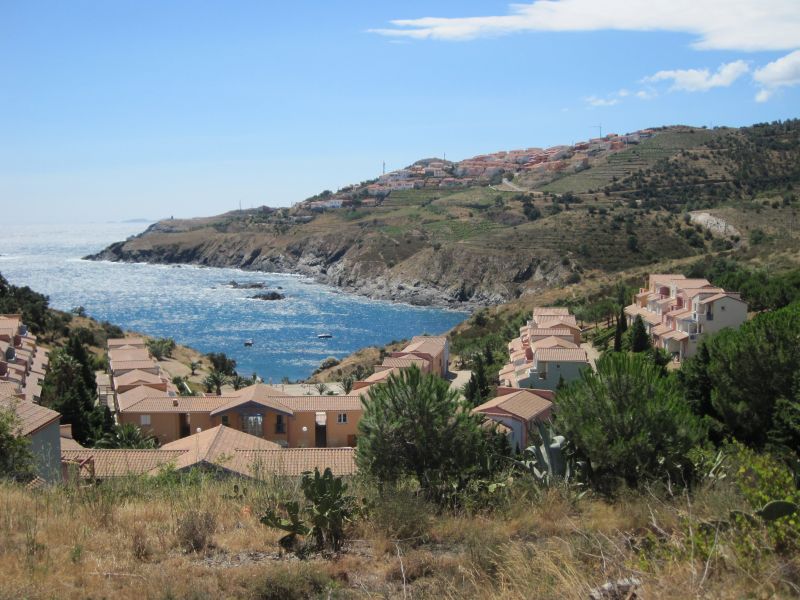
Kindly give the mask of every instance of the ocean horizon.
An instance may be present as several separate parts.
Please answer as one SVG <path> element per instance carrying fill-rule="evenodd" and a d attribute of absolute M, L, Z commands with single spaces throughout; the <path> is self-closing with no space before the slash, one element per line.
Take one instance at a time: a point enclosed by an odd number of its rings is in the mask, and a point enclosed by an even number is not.
<path fill-rule="evenodd" d="M 82 257 L 99 251 L 109 244 L 143 232 L 146 222 L 63 224 L 29 224 L 15 226 L 0 239 L 0 273 L 13 285 L 24 285 L 49 296 L 52 308 L 69 311 L 81 305 L 90 317 L 150 336 L 172 338 L 203 353 L 223 352 L 237 361 L 237 371 L 246 377 L 255 372 L 266 381 L 306 379 L 326 357 L 342 358 L 363 347 L 384 344 L 416 335 L 444 333 L 467 317 L 468 312 L 432 307 L 420 307 L 351 295 L 303 276 L 186 265 L 84 261 Z M 287 296 L 282 300 L 266 301 L 252 298 L 255 294 L 273 290 Z M 235 288 L 229 285 L 232 280 L 240 284 L 264 283 L 265 290 Z M 328 339 L 316 338 L 321 332 L 333 336 Z M 253 339 L 253 347 L 243 346 L 246 339 Z"/>

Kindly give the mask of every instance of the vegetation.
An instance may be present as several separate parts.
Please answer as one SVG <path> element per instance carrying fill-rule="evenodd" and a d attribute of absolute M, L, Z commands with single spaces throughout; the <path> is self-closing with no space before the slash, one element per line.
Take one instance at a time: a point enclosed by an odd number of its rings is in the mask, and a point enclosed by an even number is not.
<path fill-rule="evenodd" d="M 128 423 L 114 425 L 111 431 L 106 433 L 96 442 L 95 447 L 100 448 L 133 449 L 152 449 L 158 447 L 158 440 L 154 436 L 144 433 L 140 428 L 133 424 Z"/>
<path fill-rule="evenodd" d="M 146 345 L 151 355 L 157 360 L 161 360 L 172 357 L 172 354 L 176 347 L 175 339 L 169 338 L 155 338 L 147 341 Z"/>
<path fill-rule="evenodd" d="M 580 380 L 568 385 L 558 392 L 556 426 L 574 445 L 577 455 L 587 463 L 587 474 L 594 485 L 602 490 L 613 490 L 621 481 L 634 488 L 647 480 L 658 479 L 685 482 L 690 478 L 688 453 L 703 440 L 705 433 L 699 419 L 694 415 L 686 402 L 676 381 L 671 377 L 666 377 L 644 354 L 610 353 L 597 360 L 597 373 L 585 369 Z"/>
<path fill-rule="evenodd" d="M 30 443 L 28 438 L 17 435 L 18 423 L 16 413 L 11 410 L 0 407 L 0 480 L 27 481 L 35 475 L 33 456 L 29 447 Z"/>
<path fill-rule="evenodd" d="M 360 469 L 382 483 L 393 484 L 408 476 L 414 476 L 425 494 L 430 498 L 442 502 L 458 502 L 458 494 L 474 480 L 489 476 L 494 462 L 503 449 L 493 431 L 481 428 L 482 417 L 470 413 L 471 406 L 461 399 L 458 393 L 449 389 L 448 383 L 437 376 L 423 373 L 418 368 L 411 368 L 390 376 L 385 384 L 371 388 L 368 397 L 364 401 L 364 414 L 359 424 L 357 459 Z"/>

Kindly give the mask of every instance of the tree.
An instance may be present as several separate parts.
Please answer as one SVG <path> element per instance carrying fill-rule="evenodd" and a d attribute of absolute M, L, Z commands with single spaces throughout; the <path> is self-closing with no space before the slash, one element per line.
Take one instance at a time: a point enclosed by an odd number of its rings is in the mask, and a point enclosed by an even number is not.
<path fill-rule="evenodd" d="M 479 354 L 474 357 L 474 369 L 467 384 L 465 384 L 463 392 L 466 399 L 470 405 L 474 407 L 479 405 L 488 399 L 491 392 L 485 367 L 482 356 Z"/>
<path fill-rule="evenodd" d="M 579 380 L 573 382 L 558 393 L 556 401 L 558 408 L 556 423 L 559 429 L 574 445 L 579 455 L 587 461 L 590 477 L 598 488 L 609 491 L 620 478 L 633 487 L 643 480 L 666 476 L 678 481 L 687 475 L 687 453 L 705 437 L 704 428 L 683 398 L 682 391 L 673 377 L 662 377 L 657 366 L 644 354 L 608 353 L 597 360 L 597 372 L 583 371 Z"/>
<path fill-rule="evenodd" d="M 243 377 L 237 374 L 229 378 L 229 382 L 236 391 L 237 391 L 249 385 L 250 385 L 250 380 Z"/>
<path fill-rule="evenodd" d="M 27 481 L 35 477 L 35 472 L 33 455 L 30 450 L 30 442 L 29 438 L 17 435 L 18 421 L 16 414 L 13 410 L 6 408 L 0 408 L 0 480 L 7 479 L 18 481 Z"/>
<path fill-rule="evenodd" d="M 112 431 L 107 433 L 100 438 L 95 445 L 96 448 L 123 449 L 153 449 L 158 447 L 158 440 L 154 436 L 144 433 L 140 428 L 133 424 L 129 423 L 115 425 Z"/>
<path fill-rule="evenodd" d="M 42 389 L 42 403 L 61 413 L 61 424 L 71 424 L 74 438 L 80 443 L 84 445 L 101 436 L 103 432 L 111 423 L 107 407 L 96 406 L 94 395 L 86 386 L 82 365 L 63 348 L 52 352 L 50 356 L 50 363 Z"/>
<path fill-rule="evenodd" d="M 481 427 L 483 417 L 471 412 L 471 406 L 461 399 L 456 391 L 450 389 L 448 382 L 432 374 L 423 374 L 416 366 L 391 375 L 385 383 L 373 387 L 364 401 L 364 413 L 359 425 L 357 460 L 360 470 L 375 477 L 381 482 L 392 483 L 407 475 L 414 475 L 424 491 L 429 497 L 442 501 L 463 489 L 470 479 L 488 474 L 490 467 L 487 461 L 497 452 L 493 443 L 494 432 Z"/>
<path fill-rule="evenodd" d="M 354 381 L 352 376 L 346 376 L 342 381 L 342 388 L 345 394 L 350 394 L 353 388 Z"/>
<path fill-rule="evenodd" d="M 796 382 L 800 375 L 800 303 L 796 302 L 779 310 L 760 314 L 737 329 L 725 329 L 705 339 L 695 355 L 685 361 L 678 376 L 685 394 L 698 414 L 715 423 L 719 437 L 732 436 L 743 443 L 759 449 L 793 436 L 787 429 L 794 421 L 792 414 L 800 407 L 797 397 Z M 800 454 L 800 448 L 793 446 L 790 450 Z"/>
<path fill-rule="evenodd" d="M 640 315 L 637 315 L 632 326 L 630 334 L 630 348 L 632 352 L 637 353 L 647 351 L 650 347 L 650 340 L 645 328 L 643 321 Z"/>
<path fill-rule="evenodd" d="M 228 376 L 215 369 L 209 372 L 209 373 L 203 381 L 207 393 L 215 391 L 217 395 L 221 395 L 221 390 L 222 386 L 227 384 L 229 380 Z"/>
<path fill-rule="evenodd" d="M 201 366 L 201 363 L 196 361 L 192 361 L 189 366 L 191 371 L 191 375 L 193 376 L 196 374 L 196 370 Z"/>
<path fill-rule="evenodd" d="M 207 355 L 212 366 L 212 370 L 218 371 L 224 375 L 231 376 L 235 374 L 236 365 L 236 361 L 226 356 L 223 352 L 218 353 L 210 353 Z"/>

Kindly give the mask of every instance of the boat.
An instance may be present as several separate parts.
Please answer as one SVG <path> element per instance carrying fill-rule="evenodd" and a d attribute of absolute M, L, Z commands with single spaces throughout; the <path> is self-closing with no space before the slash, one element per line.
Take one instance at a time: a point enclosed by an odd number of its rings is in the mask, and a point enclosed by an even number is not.
<path fill-rule="evenodd" d="M 252 347 L 254 343 L 253 339 L 247 339 L 245 340 L 244 341 L 244 346 L 247 347 Z"/>
<path fill-rule="evenodd" d="M 333 337 L 332 334 L 328 333 L 321 333 L 317 335 L 317 338 L 322 339 L 328 339 Z"/>

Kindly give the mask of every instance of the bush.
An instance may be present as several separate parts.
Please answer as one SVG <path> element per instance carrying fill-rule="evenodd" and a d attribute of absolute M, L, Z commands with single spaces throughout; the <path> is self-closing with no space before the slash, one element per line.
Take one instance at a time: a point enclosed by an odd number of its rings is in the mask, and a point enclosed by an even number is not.
<path fill-rule="evenodd" d="M 323 592 L 331 588 L 333 583 L 327 575 L 320 571 L 319 567 L 305 564 L 294 564 L 290 565 L 281 565 L 270 569 L 256 585 L 254 590 L 255 598 L 262 600 L 301 600 L 322 596 Z"/>
<path fill-rule="evenodd" d="M 414 544 L 423 542 L 427 536 L 432 522 L 433 507 L 420 496 L 407 490 L 393 489 L 380 495 L 374 504 L 370 513 L 370 519 L 376 530 L 391 540 L 406 541 Z"/>
<path fill-rule="evenodd" d="M 590 480 L 602 491 L 611 491 L 620 479 L 632 487 L 649 479 L 668 477 L 674 481 L 683 481 L 689 475 L 687 454 L 704 439 L 705 431 L 683 397 L 681 389 L 673 378 L 663 376 L 660 368 L 645 354 L 609 353 L 597 361 L 597 372 L 584 370 L 580 379 L 568 385 L 557 393 L 557 427 L 574 445 L 578 454 L 587 461 Z"/>
<path fill-rule="evenodd" d="M 180 545 L 186 552 L 199 552 L 204 550 L 210 545 L 212 536 L 216 528 L 216 524 L 214 516 L 211 512 L 198 510 L 191 510 L 182 516 L 179 520 L 176 534 Z"/>

